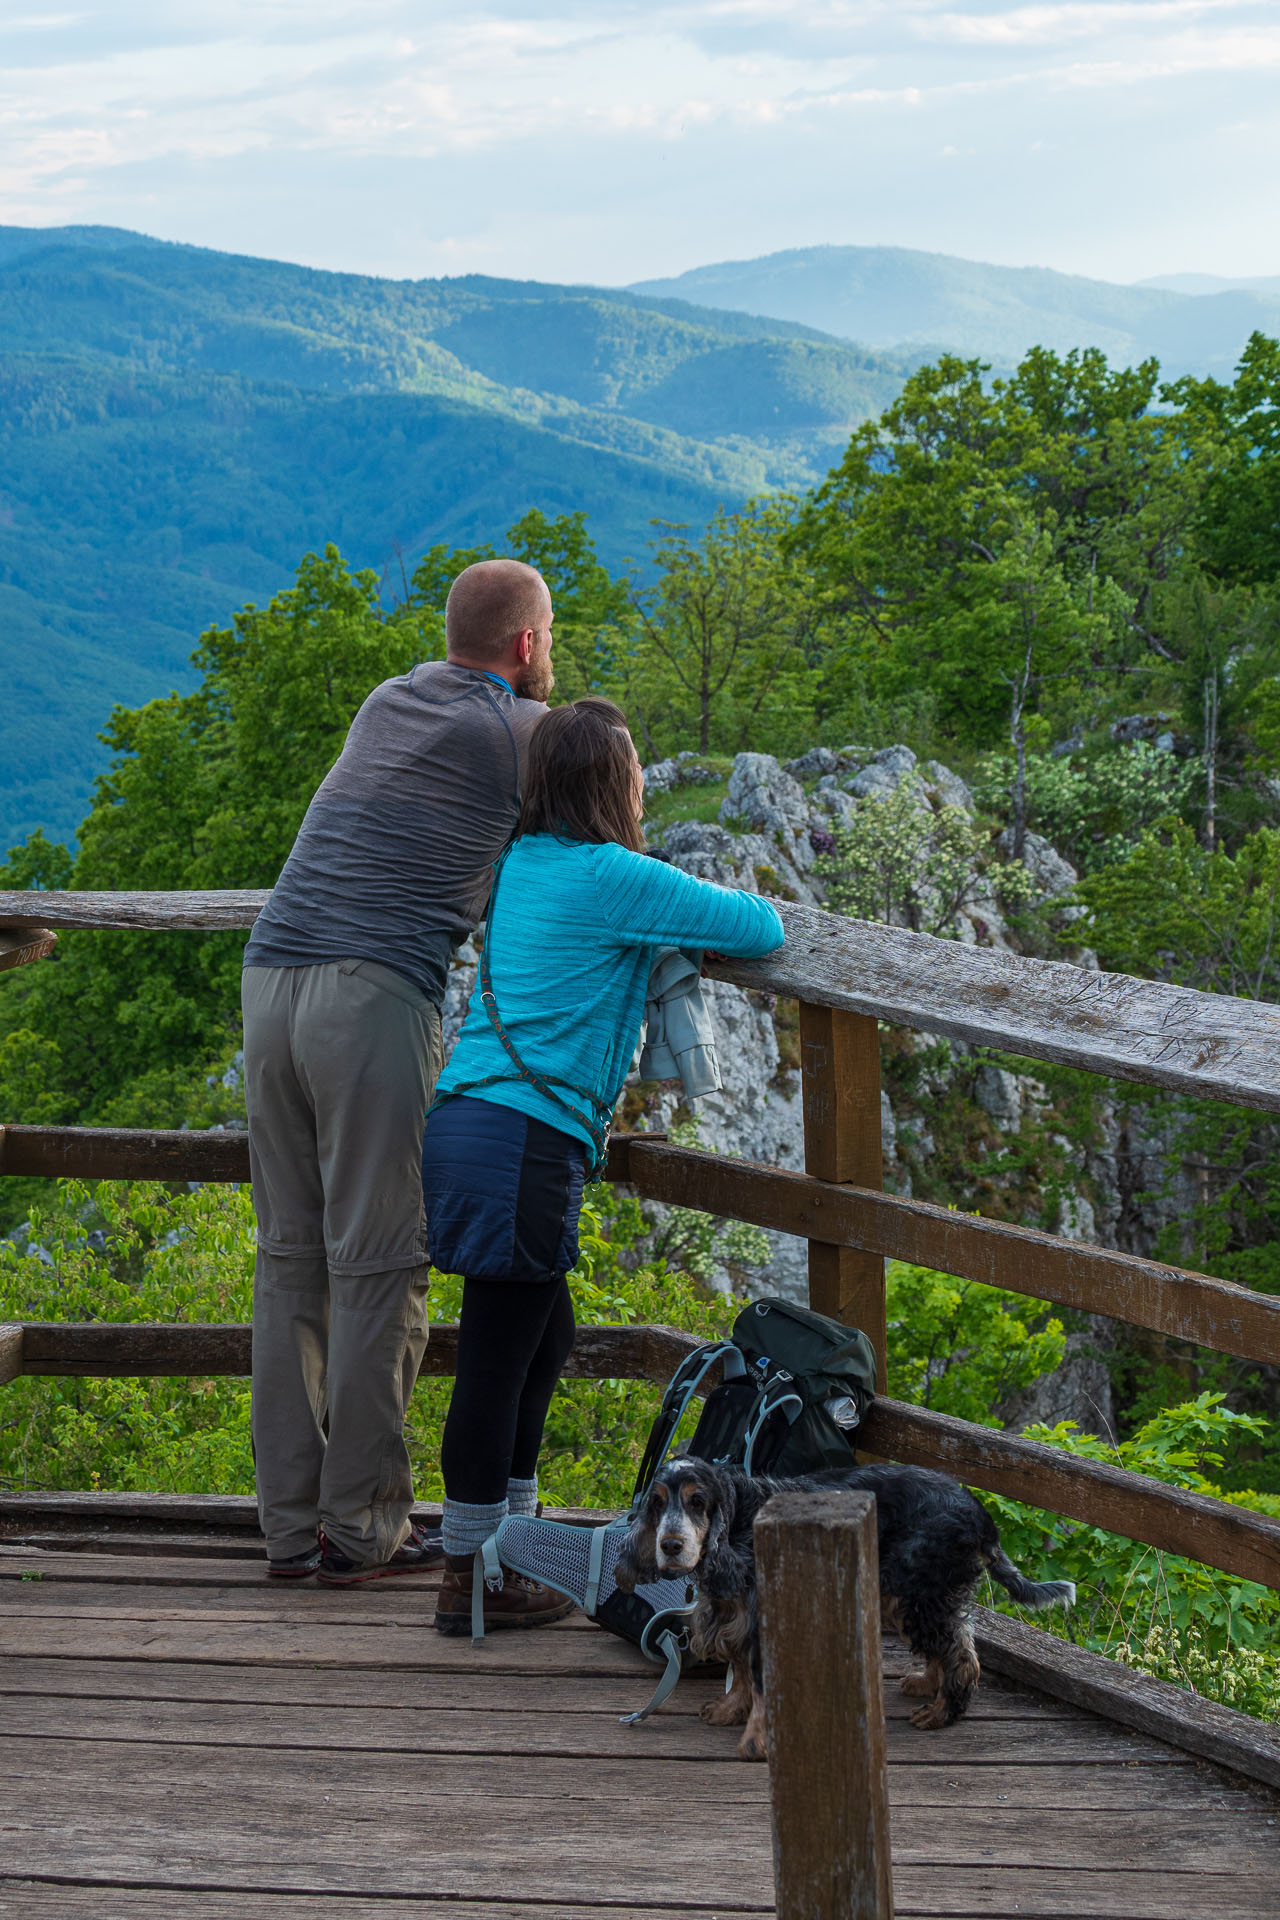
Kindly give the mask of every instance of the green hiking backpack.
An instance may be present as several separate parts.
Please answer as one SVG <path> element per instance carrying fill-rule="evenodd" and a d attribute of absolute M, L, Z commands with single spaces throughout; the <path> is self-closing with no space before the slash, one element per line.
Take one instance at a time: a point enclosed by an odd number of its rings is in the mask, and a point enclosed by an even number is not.
<path fill-rule="evenodd" d="M 665 1668 L 647 1706 L 623 1718 L 629 1724 L 645 1719 L 668 1698 L 689 1658 L 688 1627 L 697 1595 L 684 1577 L 665 1576 L 625 1594 L 615 1586 L 614 1572 L 634 1515 L 662 1463 L 698 1385 L 718 1360 L 723 1363 L 721 1383 L 710 1392 L 686 1453 L 753 1472 L 790 1476 L 855 1465 L 852 1436 L 874 1394 L 877 1361 L 865 1334 L 781 1299 L 764 1299 L 742 1309 L 729 1340 L 702 1346 L 689 1355 L 673 1375 L 648 1439 L 629 1515 L 592 1529 L 532 1516 L 509 1516 L 477 1553 L 473 1578 L 472 1627 L 477 1642 L 484 1636 L 483 1594 L 486 1584 L 500 1584 L 504 1567 L 536 1579 L 573 1599 L 603 1628 L 639 1645 L 644 1655 Z"/>
<path fill-rule="evenodd" d="M 722 1380 L 708 1396 L 693 1437 L 681 1451 L 690 1456 L 741 1467 L 745 1472 L 790 1477 L 856 1464 L 852 1438 L 875 1394 L 876 1356 L 866 1335 L 826 1316 L 775 1298 L 755 1301 L 740 1312 L 729 1340 L 702 1346 L 686 1358 L 671 1379 L 647 1442 L 635 1487 L 633 1506 L 643 1497 L 665 1457 L 696 1388 L 716 1362 L 722 1362 Z"/>

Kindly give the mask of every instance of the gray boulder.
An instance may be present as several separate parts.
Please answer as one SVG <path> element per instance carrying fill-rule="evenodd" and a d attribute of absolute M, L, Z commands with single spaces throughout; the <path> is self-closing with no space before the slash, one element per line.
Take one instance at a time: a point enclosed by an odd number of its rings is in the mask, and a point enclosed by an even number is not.
<path fill-rule="evenodd" d="M 1001 1131 L 1016 1131 L 1020 1123 L 1022 1107 L 1022 1090 L 1017 1075 L 991 1064 L 985 1064 L 979 1068 L 975 1080 L 975 1100 Z"/>
<path fill-rule="evenodd" d="M 846 783 L 849 791 L 857 798 L 883 798 L 894 792 L 903 780 L 916 775 L 917 758 L 913 751 L 904 745 L 898 744 L 877 752 L 862 770 Z"/>
<path fill-rule="evenodd" d="M 923 764 L 922 772 L 928 795 L 937 805 L 959 807 L 972 813 L 976 807 L 971 791 L 961 777 L 935 759 Z"/>
<path fill-rule="evenodd" d="M 1009 1430 L 1020 1431 L 1033 1424 L 1054 1425 L 1063 1420 L 1073 1420 L 1081 1432 L 1093 1434 L 1114 1444 L 1116 1437 L 1114 1405 L 1110 1375 L 1102 1354 L 1114 1344 L 1114 1329 L 1101 1316 L 1090 1316 L 1088 1330 L 1067 1334 L 1064 1357 L 1060 1366 L 1014 1397 L 999 1410 Z"/>
<path fill-rule="evenodd" d="M 782 770 L 799 781 L 816 775 L 828 776 L 834 774 L 839 765 L 839 757 L 832 749 L 819 746 L 811 749 L 798 758 L 784 763 Z"/>
<path fill-rule="evenodd" d="M 809 872 L 816 856 L 810 833 L 810 806 L 802 787 L 771 755 L 744 753 L 736 756 L 720 815 L 721 823 L 740 822 L 772 842 L 780 858 L 801 873 Z"/>
<path fill-rule="evenodd" d="M 660 793 L 684 785 L 702 785 L 714 783 L 719 776 L 714 768 L 710 767 L 691 750 L 684 750 L 675 756 L 653 763 L 643 769 L 646 792 L 650 794 Z"/>
<path fill-rule="evenodd" d="M 800 831 L 808 825 L 808 803 L 800 783 L 782 768 L 774 756 L 743 752 L 736 756 L 729 782 L 727 796 L 721 807 L 721 821 L 739 820 L 755 831 L 767 833 Z"/>
<path fill-rule="evenodd" d="M 1073 890 L 1079 877 L 1076 868 L 1056 850 L 1048 840 L 1033 832 L 1026 832 L 1024 846 L 1024 865 L 1037 886 L 1039 901 L 1056 898 Z M 1012 860 L 1014 840 L 1012 827 L 1005 829 L 998 838 L 997 845 L 1004 858 Z M 1082 909 L 1071 909 L 1071 917 L 1078 917 Z"/>
<path fill-rule="evenodd" d="M 838 788 L 834 783 L 830 786 L 820 785 L 813 797 L 813 811 L 823 813 L 830 817 L 835 828 L 846 825 L 857 812 L 858 803 L 853 795 Z"/>

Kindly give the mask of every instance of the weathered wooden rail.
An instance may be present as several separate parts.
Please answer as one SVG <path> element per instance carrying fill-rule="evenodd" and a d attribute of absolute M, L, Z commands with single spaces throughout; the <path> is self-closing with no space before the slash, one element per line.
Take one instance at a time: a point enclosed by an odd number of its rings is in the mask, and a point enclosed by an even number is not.
<path fill-rule="evenodd" d="M 1207 1276 L 882 1192 L 878 1022 L 890 1023 L 1160 1088 L 1280 1113 L 1280 1007 L 972 948 L 780 902 L 788 940 L 781 953 L 762 961 L 716 963 L 715 977 L 799 1001 L 806 1168 L 802 1174 L 676 1147 L 659 1136 L 616 1136 L 607 1175 L 646 1196 L 806 1237 L 813 1305 L 865 1328 L 884 1361 L 886 1256 L 1123 1321 L 1268 1366 L 1280 1365 L 1280 1301 Z M 963 1480 L 1280 1589 L 1280 1521 L 1020 1438 L 880 1397 L 863 1431 L 869 1449 L 897 1459 L 946 1469 Z M 24 1374 L 196 1374 L 247 1372 L 248 1329 L 236 1326 L 26 1325 L 0 1328 L 0 1381 Z M 243 1134 L 14 1126 L 0 1128 L 0 1175 L 242 1182 L 249 1174 Z M 7 941 L 7 965 L 43 956 L 59 930 L 238 930 L 253 924 L 266 893 L 233 891 L 199 894 L 0 894 L 0 941 Z M 582 1328 L 568 1371 L 580 1377 L 666 1378 L 689 1340 L 664 1328 Z M 1180 1695 L 1186 1745 L 1280 1782 L 1280 1739 Z M 1110 1663 L 1072 1653 L 1073 1697 L 1150 1729 L 1154 1683 L 1098 1677 Z M 982 1643 L 989 1664 L 1034 1662 L 1027 1641 L 993 1616 Z M 453 1329 L 434 1328 L 425 1370 L 453 1372 Z"/>

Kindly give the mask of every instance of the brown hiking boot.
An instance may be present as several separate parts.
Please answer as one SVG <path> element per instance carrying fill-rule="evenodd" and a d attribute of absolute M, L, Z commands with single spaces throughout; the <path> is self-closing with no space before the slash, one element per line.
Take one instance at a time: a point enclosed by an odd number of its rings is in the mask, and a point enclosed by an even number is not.
<path fill-rule="evenodd" d="M 528 1577 L 504 1569 L 501 1589 L 486 1589 L 482 1606 L 485 1631 L 510 1627 L 536 1627 L 557 1622 L 573 1610 L 574 1602 Z M 471 1634 L 474 1557 L 446 1557 L 434 1625 L 443 1633 L 453 1635 Z"/>

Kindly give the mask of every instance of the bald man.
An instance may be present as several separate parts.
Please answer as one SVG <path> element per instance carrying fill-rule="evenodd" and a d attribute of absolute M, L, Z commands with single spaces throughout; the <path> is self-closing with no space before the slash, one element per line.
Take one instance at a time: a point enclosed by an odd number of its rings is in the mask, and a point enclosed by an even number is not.
<path fill-rule="evenodd" d="M 453 581 L 446 607 L 446 657 L 377 686 L 355 716 L 339 759 L 319 788 L 245 952 L 242 994 L 250 1157 L 258 1239 L 254 1301 L 252 1422 L 259 1509 L 271 1574 L 344 1586 L 441 1564 L 437 1540 L 411 1519 L 412 1475 L 403 1433 L 406 1405 L 426 1346 L 428 1263 L 423 1227 L 421 1153 L 424 1116 L 442 1065 L 440 1013 L 451 953 L 483 917 L 495 862 L 518 818 L 525 751 L 553 684 L 551 595 L 536 570 L 508 559 L 470 566 Z"/>

